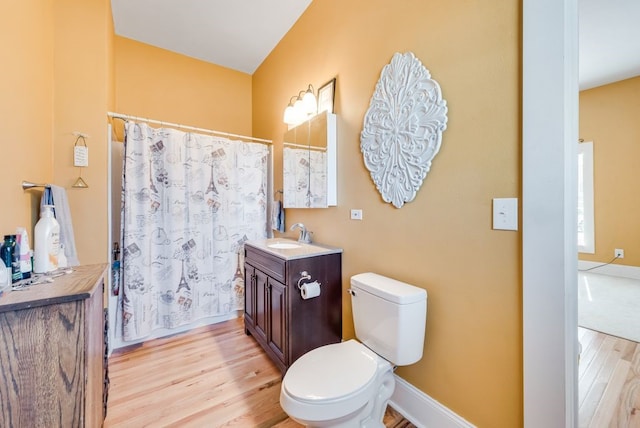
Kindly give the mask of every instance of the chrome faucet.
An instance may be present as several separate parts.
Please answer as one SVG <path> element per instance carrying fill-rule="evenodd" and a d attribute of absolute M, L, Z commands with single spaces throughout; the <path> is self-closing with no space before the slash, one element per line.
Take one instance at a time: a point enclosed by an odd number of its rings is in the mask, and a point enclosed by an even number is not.
<path fill-rule="evenodd" d="M 300 234 L 298 240 L 299 242 L 306 243 L 311 243 L 311 239 L 310 234 L 313 232 L 308 231 L 304 225 L 305 224 L 299 223 L 295 223 L 295 224 L 291 226 L 290 230 L 292 231 L 296 228 L 300 228 Z"/>

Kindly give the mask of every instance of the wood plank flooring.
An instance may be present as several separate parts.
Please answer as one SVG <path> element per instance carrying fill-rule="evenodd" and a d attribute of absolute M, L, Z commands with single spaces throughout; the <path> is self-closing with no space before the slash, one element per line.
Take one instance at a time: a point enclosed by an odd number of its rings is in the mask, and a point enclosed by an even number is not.
<path fill-rule="evenodd" d="M 580 327 L 578 337 L 583 347 L 579 367 L 579 428 L 640 428 L 640 344 L 635 342 L 586 329 Z"/>
<path fill-rule="evenodd" d="M 289 418 L 279 405 L 281 378 L 280 372 L 253 339 L 244 333 L 243 320 L 240 318 L 211 326 L 203 327 L 181 334 L 151 341 L 114 352 L 109 361 L 110 384 L 108 410 L 104 427 L 276 427 L 280 428 L 301 427 Z M 384 421 L 386 427 L 405 428 L 416 427 L 388 406 Z"/>

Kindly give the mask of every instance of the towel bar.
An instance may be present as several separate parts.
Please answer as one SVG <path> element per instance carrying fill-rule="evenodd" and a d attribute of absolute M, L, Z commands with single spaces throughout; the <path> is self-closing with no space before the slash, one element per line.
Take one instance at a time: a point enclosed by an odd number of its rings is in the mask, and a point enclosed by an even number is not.
<path fill-rule="evenodd" d="M 28 189 L 41 187 L 46 188 L 50 187 L 50 185 L 48 184 L 42 184 L 34 183 L 29 181 L 23 180 L 22 182 L 22 186 L 23 190 L 28 190 Z"/>

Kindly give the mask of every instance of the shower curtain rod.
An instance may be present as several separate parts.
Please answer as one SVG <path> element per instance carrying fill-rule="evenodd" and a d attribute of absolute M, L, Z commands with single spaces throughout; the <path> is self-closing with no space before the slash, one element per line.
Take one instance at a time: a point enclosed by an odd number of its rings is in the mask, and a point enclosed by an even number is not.
<path fill-rule="evenodd" d="M 169 122 L 154 120 L 146 118 L 128 115 L 112 112 L 107 112 L 107 115 L 112 118 L 117 118 L 127 120 L 133 120 L 156 124 L 163 126 L 169 126 L 187 130 L 221 135 L 228 137 L 232 137 L 264 143 L 270 145 L 272 144 L 272 140 L 263 139 L 254 137 L 245 136 L 237 134 L 229 133 L 202 128 L 193 127 Z"/>
<path fill-rule="evenodd" d="M 283 146 L 286 147 L 300 148 L 304 149 L 322 151 L 327 151 L 327 147 L 323 147 L 308 145 L 299 144 L 283 142 Z"/>

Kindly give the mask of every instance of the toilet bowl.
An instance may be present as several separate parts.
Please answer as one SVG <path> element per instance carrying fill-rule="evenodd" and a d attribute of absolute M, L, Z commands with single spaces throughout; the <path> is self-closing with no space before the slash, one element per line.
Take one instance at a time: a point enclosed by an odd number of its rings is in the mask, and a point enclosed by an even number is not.
<path fill-rule="evenodd" d="M 387 401 L 393 392 L 395 383 L 392 364 L 379 356 L 362 344 L 355 340 L 350 340 L 345 342 L 323 346 L 309 352 L 293 363 L 283 380 L 280 399 L 283 410 L 295 421 L 309 427 L 384 427 L 381 423 Z"/>
<path fill-rule="evenodd" d="M 280 403 L 284 411 L 295 421 L 309 427 L 361 428 L 383 428 L 383 418 L 387 403 L 393 392 L 395 385 L 393 370 L 395 365 L 410 365 L 422 359 L 426 319 L 426 290 L 396 280 L 372 273 L 364 273 L 352 276 L 350 292 L 356 338 L 341 343 L 322 346 L 303 355 L 290 366 L 282 381 Z"/>

